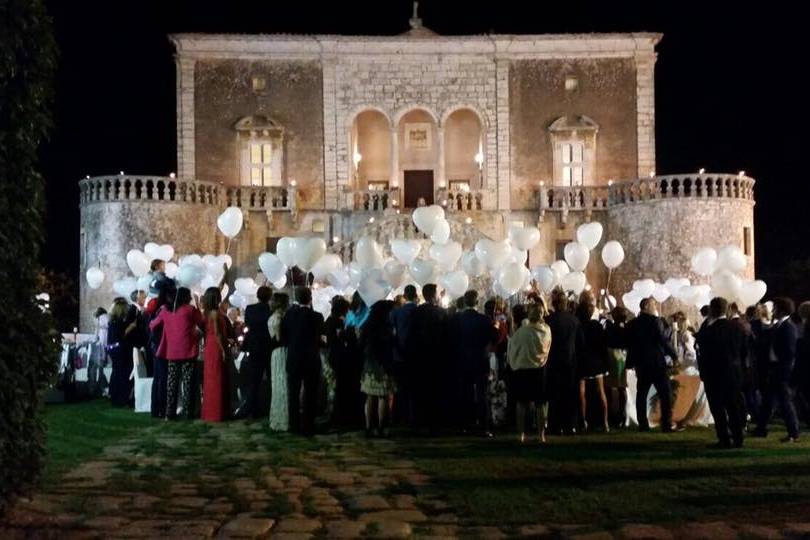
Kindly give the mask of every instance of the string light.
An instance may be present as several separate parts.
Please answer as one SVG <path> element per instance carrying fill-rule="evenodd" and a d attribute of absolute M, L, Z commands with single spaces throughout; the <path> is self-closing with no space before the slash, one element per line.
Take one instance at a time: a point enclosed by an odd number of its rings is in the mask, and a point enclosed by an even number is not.
<path fill-rule="evenodd" d="M 649 174 L 649 175 L 651 178 L 655 177 L 655 171 L 653 170 L 651 170 Z"/>
<path fill-rule="evenodd" d="M 705 168 L 700 168 L 699 170 L 699 174 L 701 174 L 701 175 L 705 173 Z"/>
<path fill-rule="evenodd" d="M 613 179 L 608 179 L 608 186 L 612 186 L 614 182 Z"/>
<path fill-rule="evenodd" d="M 470 224 L 472 223 L 472 219 L 471 217 L 467 217 L 466 219 L 465 217 L 465 223 L 469 225 Z"/>
<path fill-rule="evenodd" d="M 176 177 L 176 174 L 173 172 L 172 171 L 169 175 L 170 178 L 173 179 Z"/>
<path fill-rule="evenodd" d="M 740 177 L 744 177 L 745 176 L 745 172 L 744 170 L 740 170 L 738 173 L 739 178 Z"/>
<path fill-rule="evenodd" d="M 340 237 L 338 236 L 333 236 L 332 240 L 334 244 L 340 242 Z"/>
<path fill-rule="evenodd" d="M 119 173 L 122 177 L 124 175 L 124 171 L 120 171 Z"/>
<path fill-rule="evenodd" d="M 370 217 L 368 221 L 370 223 L 374 223 L 375 219 L 374 217 Z"/>

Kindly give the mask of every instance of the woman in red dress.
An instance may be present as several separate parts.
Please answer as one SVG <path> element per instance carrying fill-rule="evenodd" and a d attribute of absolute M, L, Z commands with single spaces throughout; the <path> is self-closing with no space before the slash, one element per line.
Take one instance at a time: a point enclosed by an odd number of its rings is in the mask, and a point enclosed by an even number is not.
<path fill-rule="evenodd" d="M 228 395 L 227 370 L 227 339 L 225 317 L 220 311 L 221 295 L 219 288 L 212 287 L 207 289 L 202 299 L 206 330 L 204 350 L 204 372 L 202 410 L 201 417 L 203 421 L 218 422 L 225 420 L 228 416 L 230 399 Z"/>

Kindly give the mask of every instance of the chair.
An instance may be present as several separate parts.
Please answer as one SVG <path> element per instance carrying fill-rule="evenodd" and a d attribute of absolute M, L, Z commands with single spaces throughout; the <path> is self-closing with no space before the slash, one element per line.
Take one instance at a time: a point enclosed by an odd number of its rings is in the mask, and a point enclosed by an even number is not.
<path fill-rule="evenodd" d="M 151 399 L 153 378 L 147 376 L 146 367 L 144 359 L 143 350 L 137 348 L 133 350 L 133 370 L 130 378 L 135 380 L 134 381 L 135 412 L 151 412 Z"/>

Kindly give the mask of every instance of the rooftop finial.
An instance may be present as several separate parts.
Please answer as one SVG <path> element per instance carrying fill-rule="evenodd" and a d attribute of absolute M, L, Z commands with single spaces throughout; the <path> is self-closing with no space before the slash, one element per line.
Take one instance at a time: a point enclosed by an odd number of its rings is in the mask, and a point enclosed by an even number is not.
<path fill-rule="evenodd" d="M 414 29 L 422 27 L 422 20 L 418 16 L 418 8 L 419 2 L 414 0 L 413 5 L 413 11 L 411 19 L 409 21 L 410 26 Z"/>

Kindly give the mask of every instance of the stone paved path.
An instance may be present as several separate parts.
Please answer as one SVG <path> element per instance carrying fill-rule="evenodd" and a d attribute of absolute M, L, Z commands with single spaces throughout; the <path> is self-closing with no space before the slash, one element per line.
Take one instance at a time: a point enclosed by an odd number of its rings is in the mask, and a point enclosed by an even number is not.
<path fill-rule="evenodd" d="M 644 524 L 627 525 L 616 531 L 600 531 L 577 525 L 532 524 L 506 528 L 468 526 L 414 462 L 397 457 L 395 442 L 383 440 L 368 441 L 354 437 L 323 436 L 299 449 L 297 440 L 267 434 L 264 424 L 235 422 L 206 428 L 205 433 L 165 434 L 158 425 L 146 431 L 149 436 L 109 447 L 97 459 L 84 463 L 63 477 L 62 481 L 17 504 L 0 524 L 0 538 L 203 538 L 207 537 L 295 539 L 322 538 L 503 538 L 510 537 L 597 540 L 616 538 L 639 540 L 644 539 L 810 538 L 810 523 L 787 524 L 781 528 L 721 523 L 696 523 L 670 529 Z"/>

